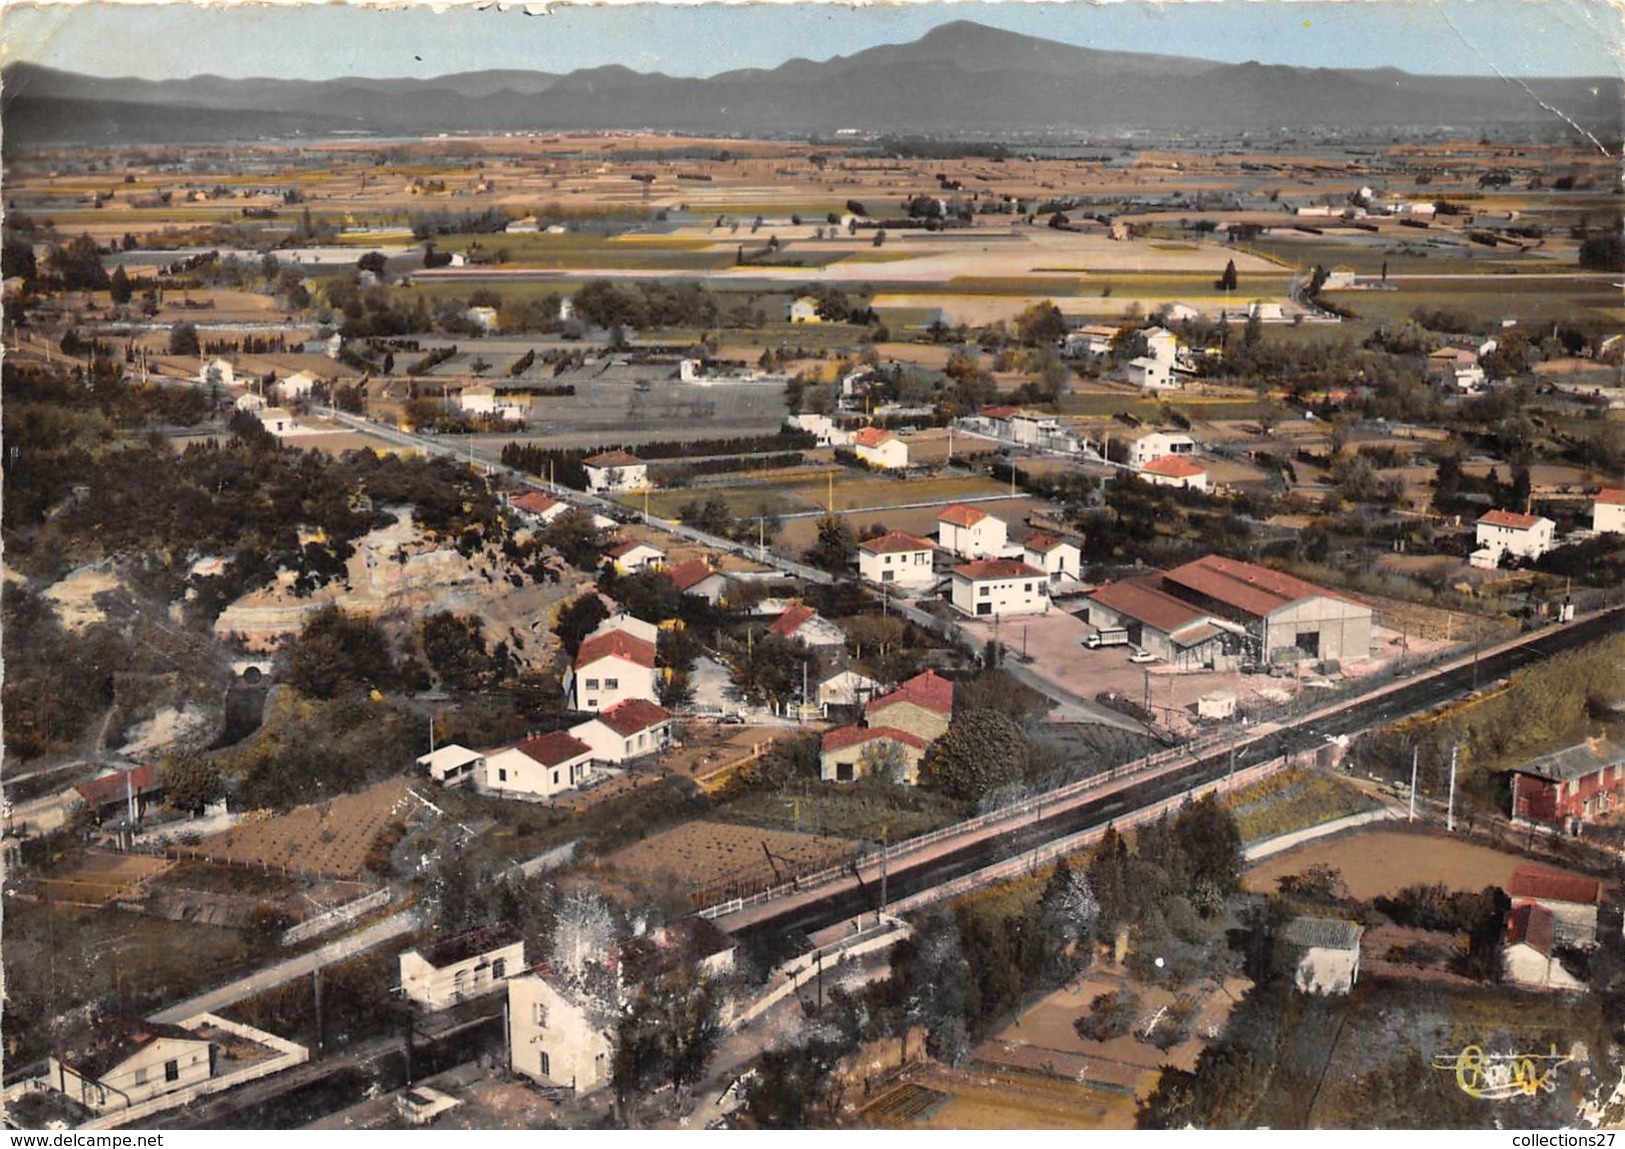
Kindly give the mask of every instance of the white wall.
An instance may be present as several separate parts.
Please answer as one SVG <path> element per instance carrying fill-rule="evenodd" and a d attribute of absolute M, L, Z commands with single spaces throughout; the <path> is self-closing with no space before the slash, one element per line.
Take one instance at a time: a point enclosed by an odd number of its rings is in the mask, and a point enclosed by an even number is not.
<path fill-rule="evenodd" d="M 155 1041 L 112 1068 L 97 1081 L 85 1081 L 71 1068 L 63 1065 L 53 1057 L 48 1061 L 50 1084 L 97 1113 L 125 1108 L 160 1095 L 189 1087 L 209 1079 L 212 1069 L 208 1041 L 165 1037 Z M 174 1070 L 173 1080 L 168 1076 L 171 1062 Z"/>
<path fill-rule="evenodd" d="M 600 720 L 594 719 L 570 728 L 570 734 L 591 747 L 593 761 L 613 764 L 664 749 L 670 742 L 670 720 L 626 737 Z"/>
<path fill-rule="evenodd" d="M 413 950 L 402 953 L 399 958 L 402 990 L 406 998 L 437 1012 L 461 1001 L 493 990 L 525 968 L 523 940 L 518 941 L 437 969 Z"/>
<path fill-rule="evenodd" d="M 858 557 L 860 576 L 871 582 L 908 587 L 928 587 L 936 580 L 931 550 L 875 554 L 860 549 Z"/>
<path fill-rule="evenodd" d="M 966 615 L 985 617 L 1004 617 L 1042 613 L 1048 610 L 1047 578 L 1037 574 L 1008 579 L 971 580 L 955 574 L 952 585 L 952 604 Z"/>
<path fill-rule="evenodd" d="M 574 709 L 582 711 L 602 711 L 628 699 L 638 698 L 653 702 L 658 700 L 656 689 L 656 670 L 615 656 L 605 656 L 584 667 L 577 668 L 574 673 Z"/>
<path fill-rule="evenodd" d="M 590 751 L 556 766 L 545 766 L 515 748 L 488 755 L 482 775 L 475 775 L 478 788 L 499 795 L 509 794 L 536 797 L 549 797 L 579 785 L 591 774 Z"/>
<path fill-rule="evenodd" d="M 613 1051 L 609 1038 L 592 1024 L 584 1010 L 558 992 L 541 977 L 532 975 L 509 982 L 509 1039 L 510 1069 L 545 1086 L 572 1088 L 577 1096 L 587 1095 L 609 1084 Z"/>

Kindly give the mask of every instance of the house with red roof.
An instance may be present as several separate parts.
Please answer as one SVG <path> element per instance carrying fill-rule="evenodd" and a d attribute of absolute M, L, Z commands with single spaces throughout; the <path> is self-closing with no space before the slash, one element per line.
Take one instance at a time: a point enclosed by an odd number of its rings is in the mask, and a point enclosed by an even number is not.
<path fill-rule="evenodd" d="M 858 564 L 861 577 L 869 582 L 912 589 L 921 589 L 931 587 L 936 581 L 933 558 L 934 544 L 900 531 L 892 531 L 879 537 L 862 541 L 858 546 Z"/>
<path fill-rule="evenodd" d="M 1619 808 L 1625 800 L 1625 748 L 1598 737 L 1546 754 L 1512 769 L 1511 812 L 1514 823 L 1572 832 L 1586 822 Z"/>
<path fill-rule="evenodd" d="M 592 775 L 591 747 L 567 732 L 559 731 L 528 738 L 515 747 L 493 752 L 487 756 L 483 772 L 475 776 L 477 789 L 497 796 L 536 799 L 548 798 L 580 785 Z"/>
<path fill-rule="evenodd" d="M 1022 562 L 1047 573 L 1052 590 L 1077 586 L 1082 580 L 1081 549 L 1078 544 L 1060 536 L 1046 531 L 1033 531 L 1022 544 Z"/>
<path fill-rule="evenodd" d="M 877 427 L 865 427 L 853 435 L 852 448 L 859 459 L 873 467 L 881 469 L 903 469 L 909 465 L 909 452 L 907 443 L 892 432 Z"/>
<path fill-rule="evenodd" d="M 865 725 L 872 727 L 884 727 L 902 730 L 928 743 L 946 732 L 953 716 L 954 687 L 951 681 L 928 670 L 901 684 L 892 691 L 870 700 L 864 707 Z"/>
<path fill-rule="evenodd" d="M 1207 469 L 1190 458 L 1177 455 L 1166 455 L 1149 460 L 1138 473 L 1145 482 L 1155 485 L 1206 491 L 1211 489 Z"/>
<path fill-rule="evenodd" d="M 628 631 L 618 630 L 599 631 L 582 641 L 573 664 L 568 685 L 573 701 L 573 708 L 579 711 L 602 711 L 629 699 L 657 700 L 656 644 Z"/>
<path fill-rule="evenodd" d="M 534 525 L 547 525 L 570 509 L 567 504 L 543 492 L 535 490 L 528 490 L 520 494 L 508 497 L 508 506 Z"/>
<path fill-rule="evenodd" d="M 165 788 L 160 768 L 144 764 L 127 770 L 115 770 L 74 786 L 76 796 L 96 819 L 122 819 L 132 815 L 136 822 L 144 817 L 150 805 L 159 800 Z"/>
<path fill-rule="evenodd" d="M 793 604 L 785 609 L 769 627 L 769 632 L 787 640 L 799 642 L 814 648 L 843 648 L 847 639 L 845 633 L 839 626 L 821 616 L 813 608 L 800 604 Z"/>
<path fill-rule="evenodd" d="M 1002 557 L 1007 549 L 1007 523 L 976 507 L 956 503 L 946 507 L 937 515 L 938 543 L 941 548 L 964 560 Z"/>
<path fill-rule="evenodd" d="M 119 1015 L 94 1018 L 53 1052 L 47 1060 L 47 1086 L 100 1115 L 136 1106 L 162 1095 L 188 1089 L 208 1081 L 213 1075 L 216 1051 L 213 1044 L 196 1033 L 174 1025 Z"/>
<path fill-rule="evenodd" d="M 914 784 L 918 781 L 919 767 L 929 743 L 927 739 L 896 727 L 850 725 L 827 732 L 822 739 L 820 749 L 821 778 L 825 781 L 849 782 L 885 769 L 893 780 Z"/>
<path fill-rule="evenodd" d="M 1625 534 L 1625 489 L 1604 488 L 1597 495 L 1594 501 L 1592 511 L 1592 529 L 1600 534 L 1609 532 Z"/>
<path fill-rule="evenodd" d="M 1538 905 L 1553 915 L 1558 941 L 1565 944 L 1588 945 L 1596 939 L 1599 905 L 1602 895 L 1601 884 L 1596 878 L 1524 863 L 1517 867 L 1505 885 L 1505 890 L 1514 908 L 1526 904 Z"/>
<path fill-rule="evenodd" d="M 1503 556 L 1508 554 L 1529 560 L 1537 559 L 1554 547 L 1555 523 L 1545 517 L 1492 508 L 1477 520 L 1475 534 L 1477 548 L 1470 557 L 1471 564 L 1482 569 L 1493 569 L 1499 565 Z"/>
<path fill-rule="evenodd" d="M 624 575 L 665 566 L 666 553 L 652 544 L 639 540 L 630 540 L 613 545 L 604 552 L 606 559 L 612 563 L 616 573 Z"/>
<path fill-rule="evenodd" d="M 596 454 L 583 460 L 589 491 L 593 493 L 612 493 L 638 490 L 648 485 L 647 465 L 629 452 L 618 450 Z"/>
<path fill-rule="evenodd" d="M 984 559 L 953 567 L 951 573 L 950 600 L 957 610 L 972 617 L 995 618 L 1046 613 L 1050 607 L 1048 574 L 1044 571 L 1015 559 Z"/>
<path fill-rule="evenodd" d="M 601 712 L 589 721 L 570 728 L 570 735 L 589 746 L 594 764 L 618 765 L 625 761 L 661 752 L 670 745 L 673 716 L 670 712 L 653 702 L 641 699 L 629 699 Z"/>
<path fill-rule="evenodd" d="M 726 577 L 700 558 L 684 561 L 666 569 L 665 574 L 682 594 L 702 598 L 714 605 L 720 601 L 726 589 Z"/>

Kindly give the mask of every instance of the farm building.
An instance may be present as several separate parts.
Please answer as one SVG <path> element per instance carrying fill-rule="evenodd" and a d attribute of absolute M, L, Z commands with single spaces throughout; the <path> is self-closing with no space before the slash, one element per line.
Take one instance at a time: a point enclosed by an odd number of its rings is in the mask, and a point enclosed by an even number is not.
<path fill-rule="evenodd" d="M 879 537 L 861 542 L 858 547 L 858 564 L 861 577 L 870 582 L 912 588 L 924 588 L 933 585 L 936 579 L 933 560 L 934 544 L 896 530 Z"/>
<path fill-rule="evenodd" d="M 1276 570 L 1210 555 L 1168 571 L 1163 577 L 1164 588 L 1170 593 L 1209 612 L 1217 618 L 1245 626 L 1261 662 L 1272 662 L 1278 654 L 1296 652 L 1313 659 L 1363 659 L 1369 656 L 1373 629 L 1373 610 L 1368 606 Z"/>
<path fill-rule="evenodd" d="M 289 402 L 307 400 L 312 396 L 319 381 L 311 372 L 301 370 L 276 383 L 276 392 L 280 401 Z"/>
<path fill-rule="evenodd" d="M 1150 460 L 1139 472 L 1140 478 L 1153 485 L 1208 491 L 1210 486 L 1207 470 L 1190 458 L 1173 455 L 1167 455 Z"/>
<path fill-rule="evenodd" d="M 1515 823 L 1573 830 L 1578 825 L 1617 808 L 1625 791 L 1625 749 L 1597 738 L 1539 757 L 1512 770 L 1511 814 Z"/>
<path fill-rule="evenodd" d="M 1004 617 L 1045 613 L 1050 608 L 1048 575 L 1044 571 L 1014 559 L 985 559 L 952 567 L 950 598 L 953 606 L 962 613 L 975 617 Z"/>
<path fill-rule="evenodd" d="M 1207 612 L 1167 592 L 1162 586 L 1162 575 L 1155 572 L 1102 585 L 1090 593 L 1086 621 L 1101 629 L 1127 629 L 1129 642 L 1177 668 L 1191 671 L 1212 665 L 1226 651 L 1227 635 L 1235 642 L 1241 628 L 1214 620 Z"/>
<path fill-rule="evenodd" d="M 869 725 L 898 728 L 929 742 L 946 733 L 952 717 L 954 691 L 952 682 L 928 670 L 906 681 L 892 691 L 868 702 L 864 709 L 865 720 Z"/>
<path fill-rule="evenodd" d="M 1510 910 L 1506 920 L 1503 955 L 1503 966 L 1506 978 L 1517 984 L 1537 988 L 1564 990 L 1583 990 L 1587 985 L 1567 970 L 1557 956 L 1558 945 L 1555 915 L 1538 904 L 1527 903 Z"/>
<path fill-rule="evenodd" d="M 786 320 L 792 324 L 811 323 L 820 323 L 824 321 L 819 313 L 819 302 L 816 298 L 809 296 L 803 296 L 797 298 L 786 305 Z"/>
<path fill-rule="evenodd" d="M 1063 340 L 1063 355 L 1068 358 L 1082 358 L 1096 360 L 1107 357 L 1111 352 L 1118 333 L 1118 328 L 1107 325 L 1089 325 L 1068 332 Z"/>
<path fill-rule="evenodd" d="M 846 633 L 836 624 L 824 618 L 813 608 L 798 604 L 787 607 L 769 628 L 770 633 L 787 640 L 798 641 L 810 647 L 840 648 L 845 646 Z"/>
<path fill-rule="evenodd" d="M 1052 590 L 1080 584 L 1082 576 L 1081 549 L 1076 543 L 1044 531 L 1034 531 L 1023 543 L 1022 562 L 1047 573 Z"/>
<path fill-rule="evenodd" d="M 880 692 L 879 682 L 850 668 L 843 668 L 823 679 L 817 685 L 816 696 L 818 704 L 825 715 L 831 706 L 859 706 Z"/>
<path fill-rule="evenodd" d="M 929 743 L 916 735 L 892 727 L 878 726 L 869 727 L 853 725 L 829 731 L 823 737 L 820 748 L 820 774 L 824 781 L 848 782 L 867 776 L 882 766 L 895 770 L 894 781 L 917 783 L 920 764 Z"/>
<path fill-rule="evenodd" d="M 1537 559 L 1553 548 L 1555 524 L 1552 520 L 1539 516 L 1492 508 L 1477 520 L 1475 533 L 1477 548 L 1470 558 L 1472 566 L 1492 569 L 1499 565 L 1503 555 L 1508 554 L 1527 559 Z"/>
<path fill-rule="evenodd" d="M 617 765 L 627 760 L 662 751 L 671 743 L 672 714 L 655 703 L 633 698 L 601 712 L 595 718 L 571 728 L 569 734 L 591 748 L 593 762 Z"/>
<path fill-rule="evenodd" d="M 547 798 L 577 786 L 592 775 L 592 750 L 587 744 L 567 732 L 557 731 L 527 739 L 516 747 L 495 752 L 487 757 L 482 775 L 476 775 L 476 785 L 480 790 L 500 797 Z"/>
<path fill-rule="evenodd" d="M 214 1071 L 215 1049 L 211 1042 L 179 1026 L 122 1016 L 106 1016 L 90 1020 L 83 1030 L 50 1055 L 47 1064 L 48 1086 L 98 1114 L 133 1107 L 160 1095 L 186 1089 L 208 1081 Z"/>
<path fill-rule="evenodd" d="M 1593 504 L 1592 513 L 1592 529 L 1598 533 L 1611 532 L 1625 534 L 1625 489 L 1605 489 L 1598 493 Z"/>
<path fill-rule="evenodd" d="M 1007 547 L 1007 523 L 984 511 L 964 504 L 952 504 L 938 514 L 938 544 L 945 550 L 962 559 L 969 560 L 1002 557 Z"/>
<path fill-rule="evenodd" d="M 212 358 L 205 362 L 200 370 L 198 378 L 199 383 L 206 385 L 232 386 L 235 382 L 235 372 L 233 364 L 225 358 Z"/>
<path fill-rule="evenodd" d="M 678 564 L 665 570 L 666 575 L 682 594 L 705 599 L 714 606 L 720 601 L 726 588 L 726 577 L 703 560 L 693 559 Z"/>
<path fill-rule="evenodd" d="M 625 700 L 637 698 L 652 702 L 656 700 L 655 643 L 638 637 L 622 629 L 593 634 L 584 640 L 578 650 L 571 677 L 573 708 L 580 711 L 604 711 Z"/>
<path fill-rule="evenodd" d="M 613 565 L 616 573 L 624 575 L 650 569 L 657 569 L 665 565 L 666 553 L 654 545 L 638 540 L 630 540 L 614 545 L 604 552 L 605 556 Z"/>
<path fill-rule="evenodd" d="M 529 397 L 508 393 L 488 384 L 482 384 L 462 389 L 459 395 L 459 408 L 469 414 L 499 419 L 509 422 L 523 422 L 529 414 Z"/>
<path fill-rule="evenodd" d="M 640 489 L 648 485 L 647 465 L 626 451 L 612 451 L 595 455 L 583 460 L 589 491 L 593 493 L 609 493 L 630 491 Z"/>
<path fill-rule="evenodd" d="M 416 764 L 420 767 L 427 769 L 432 779 L 445 786 L 459 785 L 475 776 L 484 764 L 484 755 L 480 752 L 469 749 L 456 744 L 449 744 L 416 759 Z"/>
<path fill-rule="evenodd" d="M 909 451 L 907 443 L 889 431 L 874 427 L 865 427 L 853 435 L 852 442 L 853 451 L 859 459 L 871 466 L 882 469 L 903 469 L 909 465 Z"/>
<path fill-rule="evenodd" d="M 1127 364 L 1126 373 L 1128 381 L 1144 390 L 1156 390 L 1167 389 L 1173 386 L 1173 364 L 1146 356 L 1132 358 Z"/>
<path fill-rule="evenodd" d="M 1340 995 L 1349 993 L 1357 982 L 1360 964 L 1360 942 L 1363 931 L 1358 924 L 1346 920 L 1300 916 L 1289 921 L 1282 932 L 1282 940 L 1294 953 L 1294 985 L 1300 992 L 1321 995 Z"/>
<path fill-rule="evenodd" d="M 404 996 L 431 1011 L 443 1010 L 465 1000 L 501 989 L 508 978 L 525 969 L 524 940 L 518 928 L 510 923 L 499 923 L 444 938 L 399 954 L 400 982 Z"/>

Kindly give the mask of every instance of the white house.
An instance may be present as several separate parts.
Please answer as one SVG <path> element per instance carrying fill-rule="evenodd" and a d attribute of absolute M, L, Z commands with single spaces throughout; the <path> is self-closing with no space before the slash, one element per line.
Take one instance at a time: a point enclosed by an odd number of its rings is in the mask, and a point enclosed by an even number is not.
<path fill-rule="evenodd" d="M 589 491 L 595 493 L 622 492 L 640 489 L 648 485 L 647 465 L 626 451 L 611 451 L 592 456 L 582 461 L 587 477 Z"/>
<path fill-rule="evenodd" d="M 1625 489 L 1605 489 L 1598 492 L 1592 508 L 1592 529 L 1599 533 L 1612 532 L 1625 534 Z"/>
<path fill-rule="evenodd" d="M 472 750 L 454 743 L 439 748 L 416 759 L 417 765 L 427 770 L 433 780 L 445 786 L 459 785 L 475 776 L 484 765 L 485 757 L 482 752 Z"/>
<path fill-rule="evenodd" d="M 289 402 L 309 399 L 318 383 L 317 377 L 310 372 L 302 370 L 279 381 L 276 385 L 277 397 L 283 402 Z"/>
<path fill-rule="evenodd" d="M 570 509 L 568 505 L 557 499 L 540 491 L 530 490 L 508 497 L 508 505 L 530 521 L 539 525 L 546 525 Z"/>
<path fill-rule="evenodd" d="M 271 434 L 279 438 L 296 432 L 297 426 L 293 413 L 285 408 L 279 407 L 265 407 L 255 412 L 263 428 Z"/>
<path fill-rule="evenodd" d="M 868 775 L 883 763 L 892 766 L 897 773 L 892 780 L 914 784 L 918 781 L 919 767 L 928 746 L 927 740 L 901 729 L 881 726 L 873 727 L 852 725 L 832 730 L 822 736 L 820 748 L 820 769 L 822 781 L 850 782 Z"/>
<path fill-rule="evenodd" d="M 603 711 L 630 699 L 657 700 L 656 643 L 643 640 L 625 631 L 616 630 L 587 637 L 582 643 L 573 666 L 570 685 L 574 709 L 580 711 Z"/>
<path fill-rule="evenodd" d="M 1281 304 L 1276 302 L 1259 300 L 1248 304 L 1248 317 L 1263 322 L 1279 322 L 1284 321 L 1286 317 L 1284 308 Z"/>
<path fill-rule="evenodd" d="M 975 617 L 1002 617 L 1043 613 L 1049 609 L 1048 576 L 1044 571 L 1015 560 L 987 559 L 961 565 L 952 569 L 951 602 L 962 613 Z"/>
<path fill-rule="evenodd" d="M 1154 326 L 1142 332 L 1147 350 L 1147 357 L 1172 368 L 1177 361 L 1179 344 L 1177 336 L 1172 332 L 1160 326 Z"/>
<path fill-rule="evenodd" d="M 98 1114 L 129 1108 L 160 1095 L 186 1089 L 208 1080 L 213 1074 L 215 1051 L 211 1042 L 179 1026 L 122 1016 L 107 1016 L 91 1020 L 81 1034 L 47 1057 L 47 1085 Z"/>
<path fill-rule="evenodd" d="M 892 531 L 880 537 L 863 541 L 858 546 L 858 564 L 861 577 L 870 582 L 910 588 L 927 588 L 935 582 L 933 559 L 934 546 L 930 542 L 899 531 Z"/>
<path fill-rule="evenodd" d="M 900 469 L 909 466 L 909 452 L 907 443 L 889 431 L 874 427 L 865 427 L 852 436 L 852 447 L 858 458 L 871 466 L 884 469 Z"/>
<path fill-rule="evenodd" d="M 1504 553 L 1531 560 L 1539 558 L 1553 547 L 1555 523 L 1545 517 L 1494 509 L 1481 516 L 1476 522 L 1476 542 L 1479 549 L 1472 557 L 1473 566 L 1497 567 Z"/>
<path fill-rule="evenodd" d="M 213 358 L 206 361 L 200 370 L 198 379 L 201 384 L 208 385 L 217 384 L 223 386 L 232 386 L 235 382 L 234 367 L 229 360 L 222 358 Z"/>
<path fill-rule="evenodd" d="M 510 1069 L 547 1087 L 568 1088 L 578 1097 L 593 1093 L 609 1084 L 614 1049 L 612 1012 L 595 1007 L 585 995 L 567 990 L 561 980 L 542 974 L 531 974 L 509 981 L 509 1047 Z"/>
<path fill-rule="evenodd" d="M 522 422 L 528 417 L 529 405 L 527 397 L 503 392 L 487 383 L 465 388 L 459 393 L 459 408 L 469 414 L 501 419 L 507 422 Z"/>
<path fill-rule="evenodd" d="M 1300 992 L 1322 995 L 1340 995 L 1349 993 L 1357 982 L 1360 964 L 1360 945 L 1363 929 L 1353 921 L 1311 917 L 1297 917 L 1288 922 L 1281 934 L 1283 942 L 1295 951 L 1294 984 Z"/>
<path fill-rule="evenodd" d="M 268 406 L 266 400 L 260 395 L 253 392 L 247 392 L 237 397 L 234 403 L 235 410 L 257 415 Z"/>
<path fill-rule="evenodd" d="M 593 762 L 617 765 L 627 760 L 662 751 L 671 744 L 672 713 L 654 703 L 640 699 L 630 699 L 603 711 L 591 720 L 570 728 L 570 735 L 590 747 Z"/>
<path fill-rule="evenodd" d="M 1137 470 L 1142 469 L 1151 460 L 1166 456 L 1187 456 L 1196 454 L 1198 444 L 1189 434 L 1162 432 L 1147 433 L 1130 443 L 1128 465 Z"/>
<path fill-rule="evenodd" d="M 1102 325 L 1089 325 L 1068 332 L 1063 341 L 1063 355 L 1068 358 L 1101 359 L 1109 355 L 1118 332 L 1118 328 Z"/>
<path fill-rule="evenodd" d="M 816 692 L 817 702 L 826 715 L 830 706 L 861 706 L 880 693 L 880 684 L 874 679 L 848 668 L 836 672 L 818 683 Z"/>
<path fill-rule="evenodd" d="M 944 509 L 937 517 L 939 545 L 945 550 L 965 560 L 997 557 L 1003 554 L 1008 544 L 1006 523 L 982 510 L 963 504 L 952 504 Z"/>
<path fill-rule="evenodd" d="M 524 940 L 518 928 L 510 923 L 499 923 L 443 938 L 399 954 L 400 983 L 404 997 L 432 1011 L 444 1010 L 462 1001 L 501 989 L 509 978 L 521 973 L 525 967 Z"/>
<path fill-rule="evenodd" d="M 1205 468 L 1188 457 L 1169 455 L 1150 460 L 1139 470 L 1140 478 L 1153 485 L 1168 486 L 1205 491 L 1210 489 L 1209 477 Z"/>
<path fill-rule="evenodd" d="M 481 332 L 487 334 L 496 329 L 498 322 L 498 309 L 490 306 L 477 306 L 468 308 L 465 312 L 465 317 L 469 323 Z"/>
<path fill-rule="evenodd" d="M 650 569 L 658 569 L 665 564 L 666 555 L 661 549 L 649 543 L 639 540 L 629 540 L 613 546 L 605 551 L 605 557 L 610 560 L 618 574 L 628 574 Z"/>
<path fill-rule="evenodd" d="M 1173 368 L 1171 363 L 1166 363 L 1154 358 L 1143 356 L 1130 360 L 1126 369 L 1128 381 L 1145 390 L 1165 389 L 1172 386 Z"/>
<path fill-rule="evenodd" d="M 852 434 L 838 428 L 830 416 L 821 414 L 800 414 L 786 417 L 785 425 L 790 428 L 803 431 L 816 437 L 818 446 L 823 447 L 846 446 L 852 443 Z"/>
<path fill-rule="evenodd" d="M 576 787 L 591 775 L 592 748 L 568 733 L 559 731 L 527 739 L 515 747 L 494 752 L 487 756 L 482 774 L 476 775 L 476 785 L 480 790 L 500 797 L 547 798 Z"/>
<path fill-rule="evenodd" d="M 726 590 L 727 583 L 726 576 L 715 570 L 703 559 L 691 559 L 665 569 L 665 574 L 682 594 L 702 598 L 713 605 L 719 603 Z"/>
<path fill-rule="evenodd" d="M 1022 560 L 1028 565 L 1046 572 L 1052 588 L 1081 582 L 1081 550 L 1077 545 L 1059 536 L 1036 530 L 1024 541 Z"/>
<path fill-rule="evenodd" d="M 790 302 L 786 309 L 786 320 L 793 324 L 824 322 L 819 314 L 819 301 L 811 296 L 802 296 Z"/>
<path fill-rule="evenodd" d="M 837 625 L 819 615 L 816 609 L 797 603 L 786 608 L 769 628 L 770 633 L 787 640 L 801 642 L 810 647 L 819 648 L 843 648 L 846 641 L 845 632 Z"/>

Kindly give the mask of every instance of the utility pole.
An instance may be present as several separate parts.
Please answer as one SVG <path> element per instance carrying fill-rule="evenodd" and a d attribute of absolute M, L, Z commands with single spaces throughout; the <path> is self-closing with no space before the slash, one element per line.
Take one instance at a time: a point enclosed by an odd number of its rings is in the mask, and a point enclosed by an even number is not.
<path fill-rule="evenodd" d="M 1459 745 L 1452 747 L 1450 763 L 1450 770 L 1447 809 L 1447 833 L 1454 833 L 1454 800 L 1456 784 Z"/>
<path fill-rule="evenodd" d="M 1419 755 L 1419 744 L 1413 748 L 1413 758 L 1410 785 L 1408 822 L 1414 823 L 1416 814 L 1416 793 Z"/>

